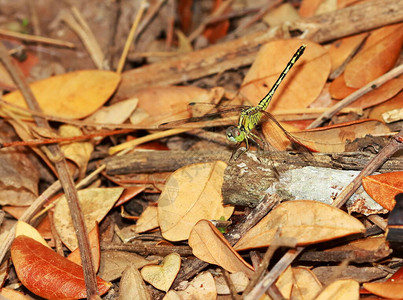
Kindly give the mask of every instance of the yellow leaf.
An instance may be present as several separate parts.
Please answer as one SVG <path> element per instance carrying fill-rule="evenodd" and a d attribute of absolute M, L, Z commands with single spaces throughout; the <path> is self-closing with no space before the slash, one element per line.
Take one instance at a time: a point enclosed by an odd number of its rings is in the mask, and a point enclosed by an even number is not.
<path fill-rule="evenodd" d="M 106 102 L 116 89 L 120 80 L 120 75 L 114 72 L 97 70 L 82 70 L 52 77 L 32 83 L 30 87 L 44 113 L 49 115 L 73 119 L 77 119 L 85 117 L 93 113 Z M 26 108 L 25 101 L 19 90 L 3 96 L 3 99 L 8 102 Z"/>

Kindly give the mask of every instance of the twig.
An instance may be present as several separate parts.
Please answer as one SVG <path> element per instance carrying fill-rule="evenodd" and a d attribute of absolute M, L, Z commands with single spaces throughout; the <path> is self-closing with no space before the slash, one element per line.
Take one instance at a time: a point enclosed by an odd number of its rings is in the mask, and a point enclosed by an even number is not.
<path fill-rule="evenodd" d="M 20 33 L 14 32 L 8 30 L 2 29 L 0 29 L 0 35 L 11 37 L 30 42 L 35 42 L 52 45 L 70 48 L 75 48 L 75 45 L 72 43 L 64 41 L 39 36 Z"/>
<path fill-rule="evenodd" d="M 228 287 L 230 292 L 230 297 L 231 295 L 232 300 L 241 300 L 241 298 L 238 294 L 230 276 L 229 272 L 227 270 L 223 269 L 223 276 Z"/>
<path fill-rule="evenodd" d="M 336 114 L 341 109 L 347 106 L 352 103 L 360 97 L 365 94 L 377 88 L 391 79 L 403 73 L 403 64 L 402 64 L 369 83 L 363 87 L 353 93 L 335 105 L 325 112 L 307 127 L 307 129 L 310 129 L 318 127 L 324 122 L 328 120 Z"/>
<path fill-rule="evenodd" d="M 368 164 L 349 185 L 345 187 L 341 193 L 337 197 L 332 204 L 334 206 L 340 208 L 351 196 L 359 187 L 361 184 L 363 177 L 371 174 L 375 171 L 381 166 L 395 153 L 403 148 L 403 128 L 397 135 L 393 137 L 391 141 L 375 156 Z"/>
<path fill-rule="evenodd" d="M 146 0 L 142 0 L 134 21 L 131 28 L 127 39 L 120 59 L 118 65 L 117 70 L 116 72 L 120 74 L 123 70 L 127 55 L 129 51 L 131 45 L 135 36 L 136 30 L 138 25 L 145 10 L 147 6 Z"/>
<path fill-rule="evenodd" d="M 88 25 L 85 20 L 77 9 L 78 8 L 72 7 L 72 14 L 68 11 L 64 10 L 61 13 L 61 19 L 70 26 L 73 31 L 77 34 L 83 43 L 85 47 L 89 53 L 94 63 L 98 69 L 103 69 L 104 60 L 104 56 L 102 51 L 96 39 Z"/>
<path fill-rule="evenodd" d="M 98 290 L 95 271 L 94 271 L 86 227 L 79 203 L 77 192 L 74 186 L 74 183 L 69 173 L 67 163 L 58 145 L 51 145 L 47 148 L 50 154 L 49 158 L 53 161 L 68 202 L 74 227 L 76 232 L 82 260 L 83 264 L 84 277 L 86 285 L 87 295 L 88 298 L 93 298 L 99 295 Z M 33 110 L 41 111 L 40 107 L 27 83 L 24 80 L 20 70 L 14 66 L 10 58 L 9 57 L 6 49 L 2 43 L 0 43 L 0 58 L 12 78 L 24 97 L 28 107 Z M 39 127 L 50 128 L 48 122 L 44 119 L 35 116 L 35 121 Z"/>

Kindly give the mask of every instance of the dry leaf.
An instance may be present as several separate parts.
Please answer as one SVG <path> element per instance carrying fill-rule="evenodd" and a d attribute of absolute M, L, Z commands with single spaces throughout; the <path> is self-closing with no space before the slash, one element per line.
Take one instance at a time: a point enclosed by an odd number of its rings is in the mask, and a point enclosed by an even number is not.
<path fill-rule="evenodd" d="M 125 187 L 125 189 L 123 193 L 121 195 L 119 199 L 115 204 L 114 207 L 117 207 L 127 202 L 132 199 L 137 195 L 144 191 L 145 190 L 147 186 L 145 185 L 141 186 L 139 186 Z"/>
<path fill-rule="evenodd" d="M 291 299 L 296 299 L 311 300 L 315 299 L 316 295 L 320 292 L 322 288 L 321 284 L 315 275 L 310 269 L 303 267 L 295 267 L 297 268 L 292 268 L 293 278 L 294 285 L 293 286 L 291 295 Z"/>
<path fill-rule="evenodd" d="M 95 226 L 88 235 L 89 237 L 90 248 L 93 260 L 94 267 L 95 273 L 97 273 L 99 268 L 100 262 L 100 250 L 99 231 L 99 227 L 97 221 Z M 83 265 L 82 264 L 80 253 L 80 249 L 78 248 L 72 252 L 68 255 L 67 259 L 79 265 Z"/>
<path fill-rule="evenodd" d="M 207 102 L 209 95 L 208 91 L 192 86 L 184 86 L 180 87 L 176 86 L 171 86 L 169 87 L 155 87 L 138 90 L 132 96 L 132 98 L 138 98 L 138 108 L 130 118 L 133 125 L 134 124 L 140 124 L 143 126 L 157 126 L 162 123 L 179 119 L 189 118 L 190 114 L 188 110 L 188 104 L 191 102 Z"/>
<path fill-rule="evenodd" d="M 284 3 L 275 8 L 271 9 L 270 9 L 268 13 L 266 13 L 263 17 L 263 21 L 267 23 L 271 27 L 277 26 L 282 24 L 287 21 L 288 22 L 296 21 L 296 20 L 300 19 L 300 17 L 297 11 L 293 5 L 289 3 Z"/>
<path fill-rule="evenodd" d="M 106 250 L 101 252 L 101 261 L 98 275 L 108 281 L 112 281 L 117 279 L 121 277 L 122 273 L 129 265 L 133 264 L 137 269 L 141 268 L 146 265 L 152 263 L 156 263 L 156 261 L 150 261 L 139 255 L 134 253 L 119 251 Z"/>
<path fill-rule="evenodd" d="M 344 300 L 348 299 L 349 300 L 359 299 L 359 284 L 357 281 L 349 279 L 344 279 L 342 280 L 338 280 L 332 283 L 325 288 L 314 300 L 326 300 L 330 299 L 335 300 Z"/>
<path fill-rule="evenodd" d="M 50 247 L 38 231 L 33 227 L 27 223 L 22 221 L 18 221 L 16 226 L 16 230 L 15 237 L 22 236 L 20 235 L 28 236 L 36 241 L 49 248 L 51 248 Z"/>
<path fill-rule="evenodd" d="M 299 12 L 300 16 L 304 18 L 313 16 L 315 15 L 318 8 L 323 1 L 324 3 L 324 0 L 302 0 L 301 3 L 299 10 Z"/>
<path fill-rule="evenodd" d="M 233 207 L 224 207 L 222 203 L 221 187 L 226 164 L 220 160 L 215 162 L 195 164 L 180 168 L 171 175 L 166 182 L 165 188 L 158 201 L 158 217 L 162 235 L 166 239 L 172 241 L 178 241 L 187 239 L 194 225 L 201 219 L 213 219 L 217 220 L 223 217 L 226 220 L 230 217 L 233 211 Z"/>
<path fill-rule="evenodd" d="M 356 50 L 362 43 L 368 35 L 368 33 L 362 33 L 356 35 L 350 36 L 334 41 L 331 45 L 329 49 L 329 53 L 331 61 L 332 66 L 331 73 L 332 73 L 337 69 L 341 67 L 345 62 Z"/>
<path fill-rule="evenodd" d="M 149 265 L 142 268 L 141 273 L 143 279 L 158 289 L 167 292 L 172 284 L 178 273 L 180 268 L 181 263 L 181 259 L 179 254 L 175 253 L 171 253 L 165 257 L 161 264 L 162 265 Z"/>
<path fill-rule="evenodd" d="M 135 231 L 136 233 L 140 233 L 151 230 L 159 226 L 158 219 L 158 208 L 154 206 L 148 206 L 142 213 L 136 223 Z"/>
<path fill-rule="evenodd" d="M 242 272 L 235 272 L 237 273 L 229 274 L 229 276 L 235 288 L 238 293 L 243 292 L 249 283 L 249 278 Z M 223 276 L 219 276 L 221 277 L 216 277 L 214 278 L 217 291 L 217 294 L 221 295 L 225 294 L 226 295 L 230 294 L 230 291 L 228 286 Z"/>
<path fill-rule="evenodd" d="M 341 75 L 334 79 L 331 83 L 329 87 L 329 92 L 332 98 L 338 100 L 346 98 L 348 96 L 357 90 L 356 88 L 352 88 L 347 86 L 345 82 L 344 76 L 343 72 Z"/>
<path fill-rule="evenodd" d="M 121 101 L 112 105 L 108 106 L 104 106 L 85 119 L 86 122 L 91 122 L 104 124 L 108 123 L 113 124 L 121 124 L 125 122 L 130 116 L 136 108 L 138 103 L 138 98 L 132 98 L 127 100 Z"/>
<path fill-rule="evenodd" d="M 349 107 L 358 107 L 363 109 L 377 105 L 386 101 L 401 92 L 403 84 L 403 76 L 390 80 L 378 88 L 369 92 L 361 97 L 356 101 L 349 105 Z"/>
<path fill-rule="evenodd" d="M 383 207 L 391 211 L 394 207 L 396 203 L 395 198 L 396 194 L 403 193 L 403 171 L 398 172 L 385 173 L 376 175 L 367 176 L 362 179 L 362 184 L 366 192 L 378 203 Z"/>
<path fill-rule="evenodd" d="M 394 97 L 383 103 L 379 105 L 378 105 L 371 110 L 368 117 L 374 119 L 376 119 L 380 121 L 385 121 L 383 115 L 385 113 L 393 110 L 402 108 L 403 106 L 403 93 L 399 93 Z"/>
<path fill-rule="evenodd" d="M 365 289 L 374 294 L 382 297 L 396 299 L 403 299 L 403 269 L 401 266 L 400 269 L 393 274 L 386 282 L 374 282 L 364 283 L 363 286 Z"/>
<path fill-rule="evenodd" d="M 94 147 L 92 143 L 88 141 L 78 141 L 70 143 L 64 143 L 60 145 L 62 151 L 66 158 L 74 162 L 79 169 L 79 173 L 80 173 L 79 177 L 82 178 L 85 176 L 86 171 L 88 162 L 94 149 Z M 59 127 L 59 131 L 60 137 L 71 137 L 83 135 L 82 131 L 78 127 L 71 125 L 66 125 L 64 124 Z"/>
<path fill-rule="evenodd" d="M 12 289 L 6 288 L 2 288 L 0 291 L 0 296 L 5 297 L 5 299 L 4 300 L 10 299 L 15 300 L 30 300 L 34 299 L 30 297 L 21 292 Z M 0 297 L 0 299 L 1 299 L 3 300 L 4 299 Z"/>
<path fill-rule="evenodd" d="M 362 138 L 368 135 L 372 135 L 390 133 L 390 128 L 382 122 L 375 120 L 365 119 L 367 120 L 361 120 L 344 123 L 308 130 L 296 132 L 292 132 L 293 135 L 305 145 L 311 149 L 321 152 L 344 152 L 347 141 L 353 141 L 358 138 Z"/>
<path fill-rule="evenodd" d="M 124 188 L 90 188 L 78 191 L 79 200 L 81 208 L 88 231 L 90 231 L 94 228 L 96 220 L 99 223 L 109 211 L 122 193 Z M 54 215 L 54 221 L 55 227 L 63 243 L 73 252 L 78 246 L 78 244 L 74 228 L 71 218 L 70 211 L 67 201 L 64 195 L 63 195 L 56 205 Z"/>
<path fill-rule="evenodd" d="M 281 227 L 280 236 L 298 239 L 298 245 L 306 245 L 330 240 L 357 233 L 363 232 L 365 228 L 360 221 L 337 208 L 320 202 L 305 200 L 296 200 L 282 203 L 262 219 L 261 221 L 242 237 L 234 247 L 238 251 L 253 248 L 262 247 L 266 247 L 270 245 L 279 227 Z"/>
<path fill-rule="evenodd" d="M 215 283 L 213 277 L 210 272 L 203 272 L 199 274 L 192 280 L 184 291 L 177 291 L 176 293 L 180 298 L 178 299 L 185 300 L 217 300 L 217 293 Z M 171 298 L 174 299 L 176 298 Z"/>
<path fill-rule="evenodd" d="M 297 49 L 303 44 L 307 44 L 305 52 L 289 72 L 279 87 L 270 104 L 268 109 L 271 111 L 292 109 L 305 108 L 315 100 L 322 90 L 325 84 L 329 74 L 331 66 L 329 55 L 323 47 L 310 41 L 297 39 L 290 40 L 279 40 L 268 43 L 261 48 L 256 59 L 245 78 L 242 85 L 240 92 L 252 105 L 257 105 L 262 98 L 266 95 Z"/>
<path fill-rule="evenodd" d="M 46 299 L 76 299 L 86 297 L 86 291 L 82 267 L 66 259 L 40 243 L 26 236 L 19 236 L 14 241 L 11 248 L 11 255 L 14 266 L 18 276 L 22 284 L 35 294 Z M 98 289 L 101 295 L 105 293 L 110 288 L 111 284 L 97 277 L 97 281 Z"/>
<path fill-rule="evenodd" d="M 390 70 L 395 64 L 399 56 L 403 42 L 403 24 L 397 24 L 395 25 L 386 26 L 372 32 L 370 36 L 367 40 L 363 48 L 351 61 L 346 67 L 344 74 L 346 85 L 353 88 L 359 88 L 367 84 Z"/>
<path fill-rule="evenodd" d="M 114 72 L 98 70 L 82 70 L 52 77 L 32 83 L 30 87 L 44 113 L 49 115 L 66 118 L 77 119 L 85 117 L 93 113 L 104 104 L 116 89 L 121 76 Z M 25 100 L 19 91 L 15 91 L 2 97 L 7 102 L 26 108 Z"/>
<path fill-rule="evenodd" d="M 118 300 L 150 300 L 152 299 L 142 278 L 140 273 L 136 267 L 131 264 L 125 270 L 122 275 L 119 287 L 119 295 Z"/>
<path fill-rule="evenodd" d="M 275 284 L 279 292 L 283 298 L 284 299 L 290 299 L 291 293 L 293 286 L 293 280 L 292 276 L 293 274 L 290 266 L 288 266 L 281 274 L 276 281 Z M 264 296 L 259 299 L 264 300 L 272 300 L 271 296 L 266 295 L 262 295 Z"/>
<path fill-rule="evenodd" d="M 206 220 L 200 220 L 193 228 L 189 237 L 189 245 L 192 249 L 194 255 L 201 260 L 209 263 L 218 265 L 230 272 L 244 272 L 248 277 L 252 277 L 254 273 L 253 267 L 246 263 L 243 259 L 231 246 L 228 242 L 218 230 L 216 227 Z"/>

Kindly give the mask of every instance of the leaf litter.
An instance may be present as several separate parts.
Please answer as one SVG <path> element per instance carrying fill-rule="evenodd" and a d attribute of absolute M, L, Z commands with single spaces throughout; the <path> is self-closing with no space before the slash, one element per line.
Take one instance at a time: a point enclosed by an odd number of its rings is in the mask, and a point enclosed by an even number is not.
<path fill-rule="evenodd" d="M 401 20 L 366 26 L 363 32 L 344 32 L 321 42 L 308 35 L 292 38 L 283 32 L 246 55 L 232 50 L 249 43 L 236 39 L 230 30 L 234 30 L 248 42 L 247 30 L 258 34 L 252 23 L 284 29 L 283 22 L 297 24 L 305 17 L 326 12 L 335 16 L 344 8 L 360 7 L 361 3 L 322 1 L 297 3 L 300 12 L 287 3 L 271 11 L 266 6 L 253 7 L 230 4 L 226 9 L 220 1 L 206 1 L 205 20 L 197 29 L 189 24 L 199 22 L 192 11 L 191 1 L 178 1 L 178 22 L 174 22 L 172 3 L 152 2 L 144 14 L 123 74 L 114 73 L 118 61 L 109 55 L 102 64 L 94 53 L 110 50 L 114 27 L 116 52 L 121 52 L 134 15 L 140 10 L 141 3 L 112 3 L 100 9 L 95 2 L 77 3 L 85 17 L 80 16 L 80 9 L 65 7 L 79 22 L 73 33 L 66 29 L 75 25 L 63 15 L 56 16 L 62 4 L 55 4 L 55 11 L 42 9 L 49 3 L 31 4 L 31 12 L 45 11 L 44 19 L 64 20 L 46 28 L 35 22 L 28 28 L 18 24 L 16 31 L 44 28 L 43 34 L 75 43 L 76 50 L 55 47 L 37 48 L 14 37 L 14 44 L 1 40 L 8 47 L 23 46 L 28 60 L 24 63 L 13 58 L 43 110 L 33 116 L 53 120 L 48 129 L 33 125 L 32 109 L 27 111 L 24 98 L 11 80 L 7 69 L 0 69 L 0 87 L 3 93 L 0 109 L 2 132 L 6 131 L 6 121 L 16 130 L 1 137 L 1 142 L 18 140 L 45 140 L 66 136 L 74 140 L 59 144 L 68 160 L 70 176 L 79 181 L 79 199 L 98 276 L 96 280 L 99 292 L 106 299 L 212 299 L 225 295 L 248 297 L 264 293 L 263 282 L 248 287 L 255 279 L 281 269 L 265 289 L 286 299 L 358 299 L 363 291 L 384 297 L 399 298 L 403 282 L 399 276 L 403 259 L 394 247 L 403 241 L 390 243 L 390 232 L 396 232 L 401 224 L 388 224 L 388 212 L 400 210 L 402 160 L 400 155 L 380 174 L 364 177 L 361 182 L 368 195 L 340 208 L 331 205 L 349 183 L 302 174 L 320 172 L 316 165 L 321 154 L 305 153 L 302 162 L 310 168 L 301 170 L 275 151 L 280 163 L 291 168 L 272 181 L 285 185 L 276 191 L 283 202 L 258 219 L 256 211 L 237 205 L 223 205 L 224 183 L 245 182 L 232 189 L 241 198 L 248 198 L 245 187 L 265 182 L 253 171 L 270 169 L 254 146 L 236 160 L 230 160 L 230 149 L 195 137 L 214 136 L 215 132 L 197 129 L 161 131 L 159 124 L 189 117 L 203 122 L 199 127 L 211 125 L 212 119 L 203 119 L 203 112 L 189 109 L 191 102 L 209 102 L 215 109 L 233 104 L 256 105 L 268 91 L 298 47 L 306 43 L 306 51 L 281 84 L 268 108 L 274 115 L 281 112 L 282 124 L 298 142 L 317 152 L 328 152 L 326 168 L 344 175 L 353 163 L 361 171 L 367 162 L 360 162 L 356 155 L 348 165 L 334 159 L 333 153 L 347 159 L 353 141 L 366 146 L 354 149 L 356 153 L 365 148 L 381 148 L 386 145 L 372 145 L 368 135 L 391 136 L 401 124 L 397 120 L 388 125 L 393 110 L 400 109 L 401 81 L 398 73 L 381 86 L 361 96 L 350 106 L 363 109 L 337 115 L 320 127 L 312 130 L 296 130 L 290 128 L 303 128 L 319 115 L 311 107 L 327 110 L 322 104 L 332 105 L 397 67 L 403 40 Z M 3 171 L 0 189 L 1 208 L 9 213 L 3 221 L 0 214 L 2 253 L 11 253 L 11 261 L 21 284 L 21 290 L 46 299 L 78 299 L 86 296 L 85 280 L 76 236 L 65 194 L 57 200 L 45 192 L 40 206 L 32 213 L 27 207 L 58 178 L 59 169 L 52 164 L 61 158 L 52 156 L 44 145 L 31 147 L 38 156 L 20 148 L 1 149 Z M 122 157 L 129 163 L 140 152 L 123 143 L 133 139 L 142 140 L 149 158 L 116 173 L 111 172 L 115 158 Z M 304 181 L 301 176 L 330 203 L 319 203 L 312 195 L 298 200 L 290 190 L 295 181 Z M 133 132 L 109 137 L 96 137 L 83 141 L 74 141 L 75 137 L 105 129 L 128 128 Z M 282 151 L 288 150 L 288 139 L 279 139 L 272 133 L 278 129 L 262 124 L 265 139 Z M 386 275 L 370 276 L 370 266 L 375 262 L 394 275 L 388 280 Z M 13 298 L 13 284 L 3 279 L 0 295 Z M 257 274 L 259 264 L 269 253 L 272 264 L 264 274 Z M 290 245 L 275 244 L 278 238 L 293 238 L 299 248 L 289 249 Z M 262 186 L 259 205 L 272 197 L 269 186 Z M 301 257 L 283 264 L 283 259 L 293 251 L 302 251 Z M 3 260 L 0 270 L 1 278 L 9 278 L 8 261 Z M 307 256 L 333 253 L 334 260 L 325 259 L 309 260 Z M 51 230 L 33 226 L 45 216 Z M 141 169 L 148 164 L 155 164 L 153 174 L 145 174 Z M 165 151 L 164 159 L 153 161 L 153 153 Z M 248 15 L 258 11 L 258 15 L 247 23 L 240 22 Z M 234 165 L 241 170 L 237 175 L 226 173 Z M 221 56 L 212 63 L 204 53 Z M 123 148 L 124 152 L 111 156 L 111 150 Z M 375 210 L 367 203 L 374 200 L 380 205 Z M 11 14 L 6 16 L 10 24 L 18 18 Z M 376 243 L 366 236 L 379 234 Z M 314 182 L 328 181 L 319 188 Z M 344 15 L 344 23 L 355 22 Z M 217 130 L 225 123 L 216 120 Z M 330 279 L 318 275 L 323 274 L 333 274 Z M 103 12 L 111 18 L 99 19 Z M 225 160 L 216 158 L 218 154 L 227 156 Z M 76 33 L 85 40 L 79 44 Z M 287 184 L 283 178 L 292 174 Z M 16 210 L 26 211 L 21 215 L 15 214 Z M 15 227 L 13 217 L 20 219 Z M 182 151 L 166 151 L 168 147 Z M 113 14 L 119 9 L 123 15 Z M 135 74 L 137 80 L 128 80 Z M 233 109 L 235 116 L 241 111 Z"/>

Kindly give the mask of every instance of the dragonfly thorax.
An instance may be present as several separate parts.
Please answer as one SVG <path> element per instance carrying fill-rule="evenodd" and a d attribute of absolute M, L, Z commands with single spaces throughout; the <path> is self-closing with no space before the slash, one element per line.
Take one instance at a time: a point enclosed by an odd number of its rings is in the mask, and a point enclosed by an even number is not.
<path fill-rule="evenodd" d="M 239 143 L 245 140 L 245 132 L 234 126 L 231 126 L 227 128 L 226 132 L 227 140 L 233 143 Z"/>

